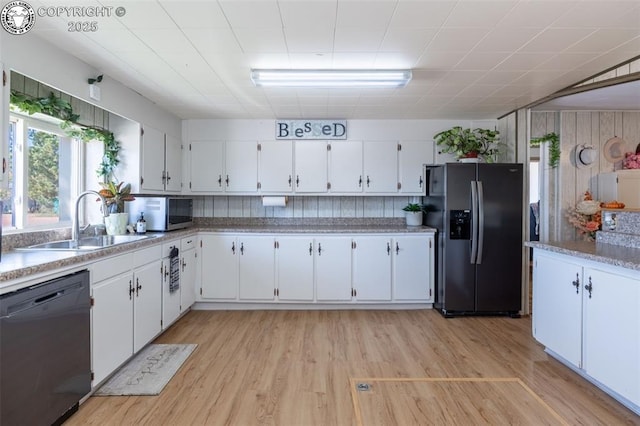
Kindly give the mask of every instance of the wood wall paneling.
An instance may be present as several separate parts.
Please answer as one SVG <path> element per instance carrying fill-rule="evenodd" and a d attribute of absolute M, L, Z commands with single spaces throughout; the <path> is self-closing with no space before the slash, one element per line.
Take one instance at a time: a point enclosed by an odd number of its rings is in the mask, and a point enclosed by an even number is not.
<path fill-rule="evenodd" d="M 590 191 L 595 199 L 599 199 L 598 174 L 622 169 L 622 161 L 612 164 L 604 158 L 603 151 L 604 146 L 609 139 L 616 136 L 625 139 L 629 151 L 634 151 L 640 140 L 640 111 L 564 111 L 559 114 L 560 125 L 557 131 L 554 122 L 559 113 L 551 112 L 531 112 L 531 136 L 536 137 L 555 130 L 560 136 L 561 144 L 561 161 L 556 171 L 545 169 L 548 182 L 544 187 L 549 192 L 545 197 L 549 204 L 549 214 L 542 217 L 549 222 L 549 239 L 574 240 L 582 236 L 577 235 L 573 226 L 569 224 L 565 216 L 567 207 L 580 200 L 586 190 Z M 598 151 L 598 157 L 592 167 L 577 168 L 575 162 L 575 149 L 578 144 L 592 145 Z M 559 191 L 554 195 L 553 190 Z"/>

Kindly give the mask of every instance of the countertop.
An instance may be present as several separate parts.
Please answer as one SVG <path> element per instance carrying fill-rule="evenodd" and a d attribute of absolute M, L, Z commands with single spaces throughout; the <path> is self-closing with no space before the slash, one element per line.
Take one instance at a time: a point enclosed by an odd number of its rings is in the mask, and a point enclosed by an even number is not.
<path fill-rule="evenodd" d="M 201 232 L 256 233 L 283 234 L 307 233 L 322 234 L 392 233 L 435 233 L 435 229 L 427 227 L 409 227 L 395 223 L 389 224 L 307 224 L 297 225 L 292 223 L 278 224 L 271 223 L 247 224 L 209 224 L 205 223 L 191 228 L 163 233 L 147 233 L 150 238 L 91 251 L 22 251 L 14 250 L 2 253 L 0 264 L 0 292 L 15 280 L 63 268 L 79 265 L 129 251 L 146 247 L 161 242 L 189 236 Z"/>
<path fill-rule="evenodd" d="M 640 249 L 608 244 L 583 241 L 576 241 L 574 242 L 550 242 L 546 243 L 536 242 L 525 242 L 526 246 L 562 254 L 573 256 L 579 258 L 625 268 L 633 270 L 640 271 Z"/>

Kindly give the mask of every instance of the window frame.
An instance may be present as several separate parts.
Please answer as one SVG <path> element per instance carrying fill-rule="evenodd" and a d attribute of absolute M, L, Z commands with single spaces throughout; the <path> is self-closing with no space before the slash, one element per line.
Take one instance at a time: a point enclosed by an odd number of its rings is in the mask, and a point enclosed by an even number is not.
<path fill-rule="evenodd" d="M 62 121 L 53 117 L 38 113 L 31 115 L 19 111 L 11 110 L 9 114 L 9 125 L 15 125 L 15 144 L 13 148 L 12 175 L 14 187 L 12 197 L 15 222 L 15 226 L 10 226 L 3 228 L 10 233 L 65 228 L 70 227 L 72 223 L 74 201 L 81 192 L 85 186 L 85 177 L 86 157 L 84 145 L 81 141 L 68 137 L 59 126 Z M 69 198 L 70 214 L 68 220 L 60 220 L 55 224 L 29 225 L 27 220 L 28 210 L 28 188 L 29 154 L 27 150 L 29 128 L 39 131 L 55 134 L 60 138 L 60 142 L 66 141 L 71 143 L 71 157 L 72 171 L 59 170 L 60 177 L 69 179 Z M 10 182 L 7 178 L 6 188 L 9 189 Z"/>

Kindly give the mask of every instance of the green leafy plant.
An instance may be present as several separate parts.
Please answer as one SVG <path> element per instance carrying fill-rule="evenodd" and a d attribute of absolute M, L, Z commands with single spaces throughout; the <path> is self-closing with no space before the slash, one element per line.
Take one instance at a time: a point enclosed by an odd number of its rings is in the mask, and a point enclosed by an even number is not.
<path fill-rule="evenodd" d="M 559 165 L 560 157 L 560 149 L 559 136 L 555 132 L 551 132 L 540 137 L 530 139 L 530 147 L 539 147 L 543 143 L 549 143 L 549 159 L 548 164 L 550 168 L 554 168 Z"/>
<path fill-rule="evenodd" d="M 401 210 L 409 212 L 419 212 L 423 211 L 423 209 L 422 205 L 414 203 L 409 203 Z"/>
<path fill-rule="evenodd" d="M 489 162 L 493 162 L 497 154 L 499 154 L 502 144 L 499 138 L 499 131 L 479 128 L 473 129 L 468 128 L 464 129 L 458 125 L 450 129 L 437 133 L 434 137 L 436 144 L 441 147 L 443 153 L 452 153 L 456 155 L 460 158 L 469 157 L 480 157 Z"/>
<path fill-rule="evenodd" d="M 10 103 L 15 106 L 31 115 L 37 113 L 41 113 L 67 121 L 76 122 L 80 116 L 73 112 L 71 105 L 67 100 L 56 96 L 52 91 L 47 97 L 41 98 L 32 98 L 24 94 L 12 90 L 10 96 Z"/>
<path fill-rule="evenodd" d="M 99 177 L 102 177 L 103 181 L 107 181 L 113 174 L 114 170 L 119 163 L 118 157 L 120 148 L 120 144 L 115 138 L 112 132 L 102 129 L 91 127 L 80 127 L 67 121 L 60 124 L 60 126 L 69 137 L 77 138 L 85 142 L 89 142 L 95 140 L 101 141 L 104 146 L 104 152 L 102 160 L 96 173 Z"/>
<path fill-rule="evenodd" d="M 99 192 L 105 199 L 105 201 L 110 213 L 124 213 L 124 203 L 127 201 L 132 201 L 136 199 L 131 193 L 131 184 L 125 184 L 122 182 L 116 183 L 112 181 L 99 183 L 102 188 Z"/>
<path fill-rule="evenodd" d="M 111 178 L 115 169 L 119 163 L 118 157 L 121 145 L 115 138 L 114 134 L 107 130 L 94 127 L 83 126 L 77 123 L 79 115 L 74 113 L 70 103 L 64 99 L 56 97 L 52 91 L 47 97 L 41 98 L 33 98 L 16 91 L 11 91 L 10 99 L 11 105 L 31 115 L 38 113 L 42 113 L 63 120 L 60 126 L 67 136 L 80 139 L 84 142 L 88 142 L 96 140 L 101 141 L 104 146 L 104 152 L 102 160 L 96 172 L 97 176 L 104 182 L 108 182 Z"/>

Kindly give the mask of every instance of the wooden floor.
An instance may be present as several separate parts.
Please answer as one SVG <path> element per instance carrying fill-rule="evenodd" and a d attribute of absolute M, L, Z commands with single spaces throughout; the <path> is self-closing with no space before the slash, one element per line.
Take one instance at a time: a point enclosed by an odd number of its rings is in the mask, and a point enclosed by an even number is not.
<path fill-rule="evenodd" d="M 155 343 L 195 343 L 199 346 L 159 396 L 133 397 L 90 397 L 65 425 L 280 425 L 440 424 L 501 424 L 503 419 L 512 419 L 511 410 L 523 412 L 526 419 L 504 423 L 532 424 L 611 425 L 640 424 L 640 418 L 546 354 L 531 336 L 531 319 L 477 317 L 445 319 L 435 310 L 409 311 L 346 311 L 192 311 L 157 339 Z M 410 404 L 393 400 L 405 391 L 379 391 L 375 404 L 366 392 L 352 391 L 358 378 L 367 378 L 375 388 L 390 379 L 397 384 L 413 380 L 425 383 L 437 378 L 438 387 L 412 386 Z M 464 385 L 445 386 L 447 379 L 479 378 L 488 383 L 504 378 L 521 382 L 515 387 L 531 390 L 524 393 L 498 384 L 494 390 Z M 534 411 L 519 410 L 526 405 Z"/>

